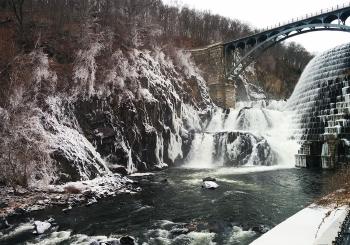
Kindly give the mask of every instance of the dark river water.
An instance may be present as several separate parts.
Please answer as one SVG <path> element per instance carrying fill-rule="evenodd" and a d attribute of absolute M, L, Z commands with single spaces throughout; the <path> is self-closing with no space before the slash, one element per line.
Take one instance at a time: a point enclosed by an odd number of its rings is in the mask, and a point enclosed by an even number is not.
<path fill-rule="evenodd" d="M 287 169 L 263 171 L 269 168 L 244 168 L 236 169 L 224 168 L 213 170 L 173 168 L 153 175 L 132 178 L 138 181 L 143 191 L 134 195 L 125 194 L 112 198 L 103 200 L 92 206 L 75 208 L 68 213 L 64 213 L 59 209 L 50 209 L 33 213 L 29 217 L 35 220 L 45 220 L 52 216 L 56 220 L 57 226 L 48 233 L 38 236 L 33 235 L 31 230 L 26 229 L 28 223 L 20 224 L 8 234 L 3 234 L 0 244 L 23 244 L 27 243 L 56 244 L 90 244 L 94 241 L 112 240 L 124 235 L 130 235 L 136 238 L 139 244 L 248 244 L 261 235 L 261 231 L 267 228 L 271 228 L 303 208 L 327 192 L 326 182 L 334 172 L 300 169 Z M 202 179 L 208 176 L 215 177 L 220 187 L 215 190 L 201 189 Z"/>

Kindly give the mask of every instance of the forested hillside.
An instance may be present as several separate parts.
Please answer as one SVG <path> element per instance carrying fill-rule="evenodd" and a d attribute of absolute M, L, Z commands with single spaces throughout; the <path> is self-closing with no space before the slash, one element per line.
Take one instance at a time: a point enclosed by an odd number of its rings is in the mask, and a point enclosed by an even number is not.
<path fill-rule="evenodd" d="M 67 73 L 68 65 L 73 63 L 75 51 L 88 40 L 83 35 L 104 32 L 104 37 L 98 35 L 92 38 L 111 39 L 113 47 L 148 49 L 160 47 L 167 52 L 174 48 L 190 48 L 203 46 L 217 42 L 232 40 L 253 33 L 255 29 L 237 20 L 232 20 L 206 12 L 199 12 L 185 7 L 181 8 L 165 5 L 159 0 L 125 0 L 81 1 L 77 0 L 65 1 L 54 0 L 50 1 L 30 0 L 0 0 L 0 15 L 1 49 L 0 66 L 3 75 L 18 53 L 27 53 L 36 47 L 42 47 L 45 53 L 52 57 L 62 69 L 61 73 Z M 274 48 L 267 51 L 256 63 L 256 78 L 269 94 L 275 97 L 284 97 L 290 95 L 298 78 L 311 56 L 302 46 L 293 43 L 286 45 L 278 45 Z M 8 94 L 5 89 L 3 93 Z"/>

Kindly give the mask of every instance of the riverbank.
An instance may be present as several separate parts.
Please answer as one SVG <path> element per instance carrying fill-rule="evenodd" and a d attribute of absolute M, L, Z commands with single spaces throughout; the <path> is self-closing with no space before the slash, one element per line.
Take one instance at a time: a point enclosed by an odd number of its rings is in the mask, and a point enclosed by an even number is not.
<path fill-rule="evenodd" d="M 0 196 L 3 197 L 0 203 L 0 218 L 5 219 L 9 216 L 21 215 L 35 211 L 42 210 L 54 207 L 61 207 L 63 211 L 67 212 L 74 207 L 84 205 L 88 206 L 96 203 L 100 200 L 107 197 L 112 197 L 122 193 L 136 193 L 142 190 L 131 179 L 115 174 L 86 181 L 70 182 L 63 185 L 50 185 L 48 186 L 29 189 L 18 187 L 15 192 L 13 188 L 4 186 L 0 187 Z"/>

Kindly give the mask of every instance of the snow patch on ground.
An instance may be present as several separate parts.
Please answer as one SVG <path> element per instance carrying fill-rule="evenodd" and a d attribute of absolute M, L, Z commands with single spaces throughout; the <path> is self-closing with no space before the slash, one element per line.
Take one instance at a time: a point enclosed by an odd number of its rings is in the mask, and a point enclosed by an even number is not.
<path fill-rule="evenodd" d="M 66 190 L 77 190 L 77 192 L 84 193 L 89 192 L 95 195 L 100 196 L 106 196 L 115 195 L 117 190 L 125 193 L 126 189 L 124 190 L 125 185 L 129 183 L 133 183 L 133 181 L 126 177 L 122 177 L 118 174 L 114 174 L 112 175 L 108 175 L 90 180 L 85 181 L 69 182 L 62 186 L 60 185 L 51 188 L 55 188 L 58 190 L 62 188 Z"/>
<path fill-rule="evenodd" d="M 345 206 L 337 208 L 331 207 L 323 207 L 311 205 L 281 223 L 251 243 L 251 245 L 278 245 L 282 244 L 287 245 L 295 245 L 330 244 L 334 241 L 340 228 L 342 223 L 346 216 L 349 208 Z"/>

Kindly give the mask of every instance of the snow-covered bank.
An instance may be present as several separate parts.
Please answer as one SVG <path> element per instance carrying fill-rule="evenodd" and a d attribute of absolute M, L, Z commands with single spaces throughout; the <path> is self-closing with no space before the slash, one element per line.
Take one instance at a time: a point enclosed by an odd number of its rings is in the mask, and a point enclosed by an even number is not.
<path fill-rule="evenodd" d="M 62 207 L 62 211 L 69 211 L 72 207 L 84 205 L 88 206 L 97 203 L 100 199 L 113 196 L 124 193 L 132 194 L 141 191 L 141 188 L 136 185 L 132 180 L 126 177 L 123 177 L 118 174 L 112 174 L 102 177 L 98 177 L 92 180 L 70 182 L 60 185 L 53 185 L 43 186 L 34 190 L 21 188 L 15 194 L 11 188 L 4 187 L 0 187 L 0 196 L 7 197 L 0 201 L 0 216 L 5 218 L 10 215 L 20 215 L 34 211 L 41 210 L 50 207 L 58 206 Z"/>
<path fill-rule="evenodd" d="M 310 205 L 281 223 L 250 244 L 253 245 L 278 245 L 282 244 L 287 245 L 312 245 L 310 244 L 317 245 L 331 244 L 335 239 L 346 216 L 350 207 L 344 206 L 336 208 L 332 207 L 323 207 L 314 205 Z"/>

